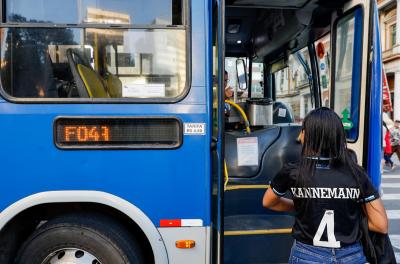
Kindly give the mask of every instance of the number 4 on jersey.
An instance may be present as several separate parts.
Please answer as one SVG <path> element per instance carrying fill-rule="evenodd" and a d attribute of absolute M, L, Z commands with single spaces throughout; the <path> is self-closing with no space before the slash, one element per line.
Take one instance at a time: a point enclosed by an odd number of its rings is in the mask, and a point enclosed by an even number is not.
<path fill-rule="evenodd" d="M 313 239 L 313 245 L 316 246 L 325 247 L 336 248 L 340 248 L 340 241 L 336 241 L 335 235 L 334 232 L 334 211 L 332 210 L 326 210 L 324 215 L 321 221 L 317 231 Z M 321 241 L 321 239 L 325 229 L 326 226 L 327 232 L 328 241 Z"/>

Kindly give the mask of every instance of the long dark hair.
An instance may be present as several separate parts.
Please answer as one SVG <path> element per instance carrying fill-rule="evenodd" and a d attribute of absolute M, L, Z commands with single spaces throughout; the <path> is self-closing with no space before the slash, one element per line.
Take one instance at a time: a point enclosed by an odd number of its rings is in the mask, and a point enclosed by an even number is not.
<path fill-rule="evenodd" d="M 365 174 L 364 170 L 357 164 L 354 152 L 347 149 L 346 135 L 341 121 L 338 115 L 333 110 L 323 107 L 312 111 L 307 115 L 303 121 L 304 142 L 302 148 L 301 158 L 299 172 L 299 184 L 304 184 L 305 176 L 314 175 L 317 163 L 322 161 L 332 168 L 337 167 L 345 167 L 352 175 L 361 188 L 359 179 L 360 175 Z"/>

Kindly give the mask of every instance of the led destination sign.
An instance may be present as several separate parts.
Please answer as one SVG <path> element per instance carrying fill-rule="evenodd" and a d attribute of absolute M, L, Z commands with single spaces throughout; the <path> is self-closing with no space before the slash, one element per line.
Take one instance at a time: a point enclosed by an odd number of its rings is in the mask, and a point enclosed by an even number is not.
<path fill-rule="evenodd" d="M 59 118 L 54 122 L 55 136 L 55 144 L 60 148 L 87 148 L 91 149 L 106 148 L 151 148 L 161 149 L 176 148 L 180 146 L 182 137 L 182 128 L 181 124 L 177 119 L 171 118 Z"/>
<path fill-rule="evenodd" d="M 100 126 L 96 125 L 90 126 L 70 126 L 63 126 L 62 137 L 62 141 L 67 142 L 110 142 L 110 126 Z"/>

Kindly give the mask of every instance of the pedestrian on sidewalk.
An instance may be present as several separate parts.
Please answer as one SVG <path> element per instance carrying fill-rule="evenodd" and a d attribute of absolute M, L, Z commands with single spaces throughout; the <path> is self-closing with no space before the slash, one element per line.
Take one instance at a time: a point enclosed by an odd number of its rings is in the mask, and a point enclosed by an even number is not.
<path fill-rule="evenodd" d="M 295 221 L 292 233 L 295 240 L 291 252 L 289 263 L 367 263 L 360 240 L 362 236 L 361 225 L 361 217 L 364 211 L 368 220 L 368 229 L 377 232 L 386 234 L 388 230 L 388 221 L 384 207 L 377 191 L 362 168 L 358 165 L 347 147 L 345 132 L 339 117 L 334 111 L 328 108 L 319 108 L 310 112 L 304 120 L 301 134 L 302 152 L 300 162 L 296 164 L 287 164 L 272 181 L 263 198 L 263 206 L 276 211 L 295 211 Z M 292 199 L 284 198 L 287 191 L 291 192 Z"/>
<path fill-rule="evenodd" d="M 397 156 L 399 161 L 400 161 L 400 122 L 399 120 L 395 120 L 394 125 L 392 129 L 390 129 L 391 139 L 391 143 L 392 153 L 390 157 L 391 157 L 395 152 Z"/>
<path fill-rule="evenodd" d="M 394 164 L 392 160 L 391 159 L 392 154 L 391 139 L 391 135 L 389 130 L 385 122 L 383 122 L 383 135 L 384 145 L 383 149 L 384 153 L 384 158 L 385 164 L 391 168 L 392 169 L 394 169 Z"/>

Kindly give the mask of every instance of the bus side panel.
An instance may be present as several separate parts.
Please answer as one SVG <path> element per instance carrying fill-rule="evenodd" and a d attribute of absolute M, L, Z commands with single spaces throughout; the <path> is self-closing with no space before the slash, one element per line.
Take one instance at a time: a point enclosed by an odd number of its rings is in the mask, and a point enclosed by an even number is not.
<path fill-rule="evenodd" d="M 20 199 L 35 193 L 57 190 L 93 190 L 102 191 L 116 195 L 134 204 L 147 214 L 157 227 L 160 219 L 202 219 L 207 226 L 209 222 L 209 212 L 205 203 L 208 199 L 208 169 L 204 166 L 209 158 L 207 136 L 185 136 L 181 148 L 173 150 L 59 150 L 53 142 L 53 122 L 57 116 L 165 116 L 165 114 L 179 118 L 184 123 L 205 123 L 207 119 L 204 105 L 181 105 L 171 109 L 167 106 L 163 107 L 123 105 L 119 106 L 105 105 L 92 105 L 83 111 L 78 111 L 75 106 L 63 105 L 42 106 L 36 105 L 18 105 L 3 103 L 0 107 L 0 134 L 5 140 L 2 145 L 0 155 L 3 164 L 0 191 L 2 195 L 0 202 L 0 208 L 3 209 Z"/>

